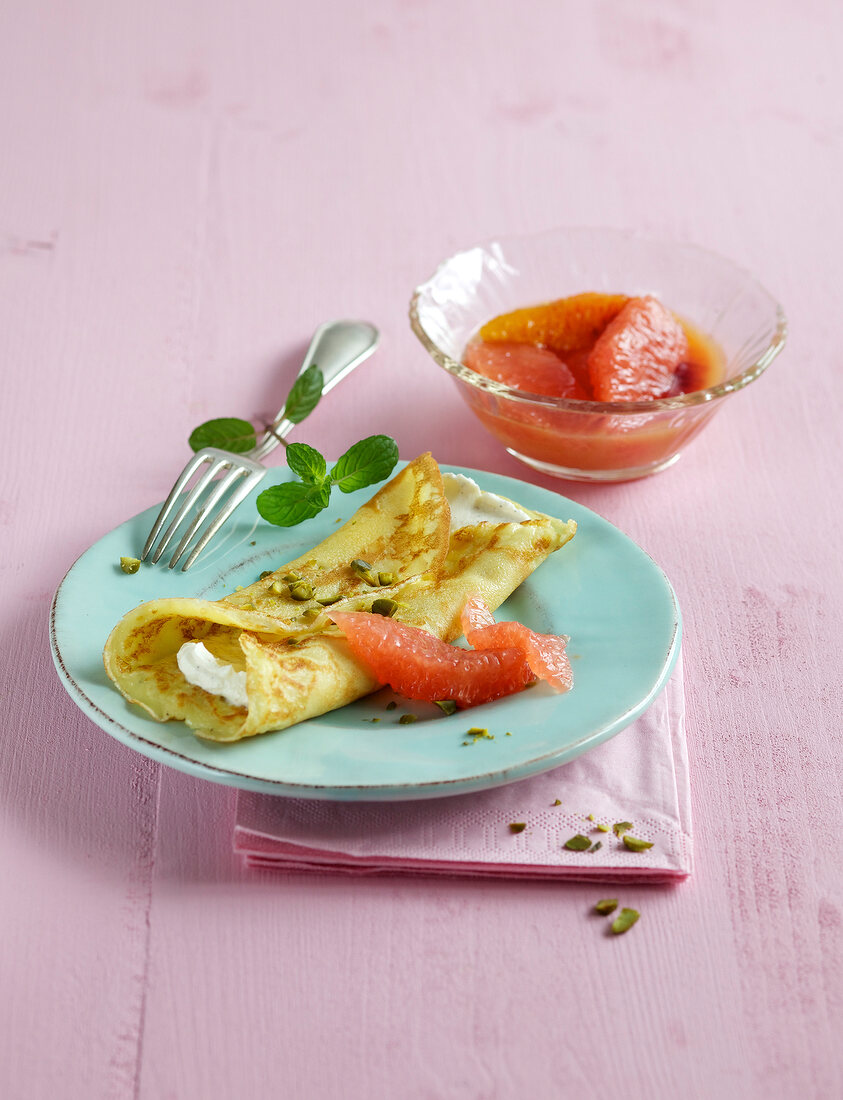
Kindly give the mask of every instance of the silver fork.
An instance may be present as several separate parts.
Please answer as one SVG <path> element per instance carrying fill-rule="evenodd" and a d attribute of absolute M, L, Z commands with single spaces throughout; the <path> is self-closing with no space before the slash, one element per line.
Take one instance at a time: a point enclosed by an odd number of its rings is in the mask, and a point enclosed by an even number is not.
<path fill-rule="evenodd" d="M 209 447 L 198 451 L 182 470 L 151 529 L 141 554 L 141 560 L 146 560 L 152 552 L 151 562 L 156 564 L 200 499 L 201 505 L 182 535 L 169 563 L 171 570 L 188 550 L 192 539 L 197 538 L 181 568 L 186 571 L 236 508 L 265 475 L 266 469 L 260 461 L 283 441 L 295 424 L 283 417 L 283 408 L 256 446 L 244 455 Z M 323 374 L 323 396 L 375 351 L 379 338 L 378 330 L 368 322 L 340 320 L 323 324 L 316 330 L 300 370 L 299 376 L 314 362 Z M 179 502 L 179 497 L 204 463 L 210 466 Z M 155 543 L 168 520 L 169 524 L 153 553 Z M 171 514 L 180 503 L 176 515 Z"/>

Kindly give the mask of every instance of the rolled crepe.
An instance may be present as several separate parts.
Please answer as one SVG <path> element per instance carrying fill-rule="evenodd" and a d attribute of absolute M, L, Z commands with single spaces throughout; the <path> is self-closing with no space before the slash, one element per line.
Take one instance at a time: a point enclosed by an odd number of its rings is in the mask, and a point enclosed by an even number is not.
<path fill-rule="evenodd" d="M 317 596 L 340 596 L 330 610 L 369 610 L 375 598 L 388 597 L 399 603 L 398 618 L 449 641 L 460 635 L 459 613 L 469 593 L 479 593 L 494 610 L 547 556 L 572 538 L 577 525 L 524 509 L 530 518 L 520 522 L 470 524 L 450 532 L 450 512 L 438 466 L 428 453 L 409 464 L 341 527 L 306 555 L 284 564 L 254 584 L 218 601 L 178 598 L 150 601 L 129 612 L 113 630 L 103 651 L 106 671 L 123 695 L 159 721 L 183 720 L 202 738 L 226 742 L 280 729 L 345 705 L 381 686 L 352 654 L 344 638 L 316 600 L 304 604 L 292 598 L 282 577 L 293 572 L 312 584 Z M 175 658 L 185 641 L 201 641 L 214 656 L 246 674 L 247 707 L 237 706 L 186 681 Z M 371 563 L 375 571 L 395 574 L 395 583 L 375 588 L 350 567 L 355 558 Z"/>

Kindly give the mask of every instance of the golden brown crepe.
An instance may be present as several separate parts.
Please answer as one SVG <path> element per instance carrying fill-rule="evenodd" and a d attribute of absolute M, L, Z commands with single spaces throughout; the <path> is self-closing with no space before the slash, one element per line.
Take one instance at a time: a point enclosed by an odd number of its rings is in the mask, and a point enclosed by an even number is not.
<path fill-rule="evenodd" d="M 409 464 L 341 527 L 311 551 L 278 567 L 272 574 L 218 601 L 178 598 L 150 601 L 129 612 L 113 630 L 104 648 L 105 669 L 123 695 L 158 720 L 183 719 L 202 738 L 230 742 L 285 727 L 342 706 L 380 686 L 351 653 L 343 636 L 316 600 L 295 601 L 282 578 L 294 573 L 312 585 L 316 597 L 342 596 L 329 610 L 369 610 L 374 599 L 389 596 L 399 604 L 398 618 L 449 641 L 460 635 L 459 614 L 467 595 L 476 591 L 494 610 L 550 553 L 572 538 L 577 525 L 523 509 L 531 517 L 521 522 L 471 524 L 450 533 L 450 512 L 438 466 L 428 453 Z M 239 707 L 186 681 L 175 658 L 185 641 L 201 641 L 213 655 L 245 673 L 248 707 Z M 376 572 L 395 574 L 395 582 L 375 588 L 350 567 L 355 558 L 371 563 Z"/>

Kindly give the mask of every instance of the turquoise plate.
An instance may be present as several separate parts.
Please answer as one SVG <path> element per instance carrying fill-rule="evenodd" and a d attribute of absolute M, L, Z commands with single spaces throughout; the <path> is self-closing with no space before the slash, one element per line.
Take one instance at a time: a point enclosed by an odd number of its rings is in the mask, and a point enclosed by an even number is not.
<path fill-rule="evenodd" d="M 477 471 L 450 468 L 473 477 L 482 488 L 505 495 L 532 509 L 579 523 L 575 540 L 548 559 L 500 608 L 496 617 L 520 620 L 538 631 L 569 634 L 575 681 L 572 691 L 559 695 L 543 684 L 506 698 L 446 717 L 436 706 L 400 700 L 396 709 L 385 708 L 394 695 L 388 688 L 348 706 L 285 730 L 226 745 L 201 741 L 181 722 L 157 723 L 122 698 L 105 675 L 101 655 L 108 633 L 124 613 L 142 601 L 167 596 L 200 596 L 211 600 L 253 582 L 262 571 L 294 558 L 317 544 L 373 492 L 334 496 L 328 510 L 299 528 L 279 529 L 258 521 L 253 499 L 242 504 L 220 538 L 186 574 L 157 565 L 127 576 L 118 568 L 121 555 L 136 555 L 158 511 L 157 507 L 134 517 L 100 539 L 74 563 L 59 587 L 51 611 L 51 644 L 58 673 L 71 698 L 97 725 L 124 744 L 153 759 L 193 775 L 222 784 L 280 795 L 341 800 L 397 800 L 443 796 L 501 785 L 562 764 L 620 732 L 648 707 L 667 681 L 680 649 L 680 613 L 669 581 L 649 556 L 614 526 L 586 508 L 555 493 L 518 480 Z M 467 729 L 485 727 L 493 738 L 465 745 Z M 260 488 L 290 476 L 286 468 L 271 469 Z M 418 716 L 412 725 L 398 721 L 407 712 Z"/>

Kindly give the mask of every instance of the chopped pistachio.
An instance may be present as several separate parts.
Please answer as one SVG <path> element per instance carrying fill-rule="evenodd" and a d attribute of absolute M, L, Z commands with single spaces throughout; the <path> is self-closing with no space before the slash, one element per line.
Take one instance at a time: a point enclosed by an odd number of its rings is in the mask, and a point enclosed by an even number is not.
<path fill-rule="evenodd" d="M 289 584 L 291 584 L 302 579 L 299 573 L 291 572 L 284 575 L 282 579 Z"/>
<path fill-rule="evenodd" d="M 600 899 L 594 906 L 594 910 L 601 915 L 607 915 L 615 911 L 618 905 L 618 899 L 614 898 L 607 899 Z"/>
<path fill-rule="evenodd" d="M 585 851 L 591 847 L 591 842 L 589 838 L 581 834 L 577 834 L 564 843 L 564 848 L 574 851 Z"/>
<path fill-rule="evenodd" d="M 311 559 L 305 562 L 305 568 L 318 568 L 318 561 L 315 559 Z"/>
<path fill-rule="evenodd" d="M 299 647 L 303 644 L 301 640 L 294 637 L 290 637 L 286 639 L 285 645 L 296 648 Z"/>
<path fill-rule="evenodd" d="M 515 834 L 520 833 L 524 831 L 526 827 L 526 822 L 511 822 L 508 826 L 511 833 Z"/>
<path fill-rule="evenodd" d="M 270 587 L 271 591 L 277 595 L 281 595 L 288 591 L 287 585 L 277 580 L 272 583 Z"/>
<path fill-rule="evenodd" d="M 594 815 L 591 812 L 590 814 L 586 816 L 586 820 L 593 822 L 595 821 Z"/>
<path fill-rule="evenodd" d="M 620 913 L 611 924 L 611 932 L 614 934 L 621 934 L 625 932 L 635 924 L 640 916 L 639 912 L 630 908 L 622 908 Z"/>
<path fill-rule="evenodd" d="M 314 590 L 312 585 L 305 581 L 300 580 L 291 583 L 289 587 L 289 591 L 292 598 L 299 602 L 307 601 L 314 597 Z"/>
<path fill-rule="evenodd" d="M 599 823 L 595 826 L 597 830 L 603 833 L 609 832 L 609 826 L 605 824 Z"/>
<path fill-rule="evenodd" d="M 511 737 L 512 735 L 513 734 L 509 731 L 508 730 L 505 734 L 505 736 Z"/>
<path fill-rule="evenodd" d="M 626 833 L 622 837 L 623 842 L 628 849 L 635 852 L 639 852 L 644 851 L 653 847 L 653 842 L 646 841 L 638 838 L 633 837 Z"/>
<path fill-rule="evenodd" d="M 410 724 L 416 722 L 418 719 L 417 715 L 411 713 L 407 713 L 402 715 L 399 719 L 399 724 Z"/>
<path fill-rule="evenodd" d="M 392 617 L 398 609 L 398 603 L 390 598 L 382 597 L 373 601 L 371 608 L 372 613 L 388 617 Z"/>
<path fill-rule="evenodd" d="M 316 597 L 318 603 L 319 603 L 323 606 L 329 606 L 337 602 L 342 598 L 341 593 L 328 596 Z"/>
<path fill-rule="evenodd" d="M 557 798 L 552 805 L 553 806 L 559 806 L 562 804 L 560 799 Z"/>
<path fill-rule="evenodd" d="M 250 541 L 250 546 L 254 546 L 256 545 L 256 541 L 252 540 L 254 541 Z"/>
<path fill-rule="evenodd" d="M 398 579 L 395 573 L 390 571 L 379 571 L 377 575 L 379 586 L 389 586 L 397 583 Z"/>
<path fill-rule="evenodd" d="M 120 561 L 120 567 L 123 572 L 127 574 L 133 574 L 137 573 L 140 567 L 141 563 L 139 559 L 133 557 L 121 556 Z"/>
<path fill-rule="evenodd" d="M 614 824 L 612 828 L 615 835 L 619 837 L 624 833 L 633 827 L 631 822 L 626 821 L 624 822 L 619 822 Z"/>
<path fill-rule="evenodd" d="M 494 740 L 496 735 L 490 734 L 488 730 L 475 727 L 466 731 L 466 736 L 471 737 L 475 743 L 480 740 Z"/>
<path fill-rule="evenodd" d="M 395 700 L 390 700 L 386 706 L 386 710 L 389 711 L 396 709 L 398 704 Z"/>
<path fill-rule="evenodd" d="M 602 841 L 598 841 L 591 845 L 591 847 L 587 850 L 591 853 L 599 851 L 603 847 Z"/>
<path fill-rule="evenodd" d="M 350 564 L 352 570 L 359 576 L 369 584 L 375 587 L 380 586 L 377 577 L 369 563 L 361 559 L 354 559 Z"/>
<path fill-rule="evenodd" d="M 377 723 L 381 721 L 381 717 L 368 717 L 361 720 L 372 723 Z"/>
<path fill-rule="evenodd" d="M 452 700 L 437 700 L 434 704 L 438 707 L 447 715 L 451 715 L 455 713 L 457 709 L 456 703 Z"/>
<path fill-rule="evenodd" d="M 259 580 L 263 580 L 272 575 L 273 571 L 271 570 L 266 570 L 261 572 L 259 576 Z"/>

